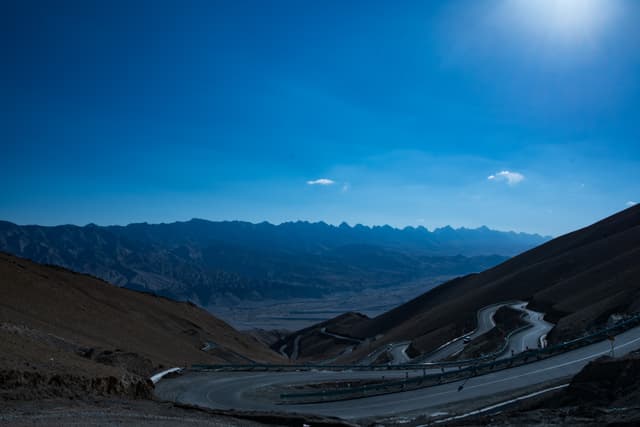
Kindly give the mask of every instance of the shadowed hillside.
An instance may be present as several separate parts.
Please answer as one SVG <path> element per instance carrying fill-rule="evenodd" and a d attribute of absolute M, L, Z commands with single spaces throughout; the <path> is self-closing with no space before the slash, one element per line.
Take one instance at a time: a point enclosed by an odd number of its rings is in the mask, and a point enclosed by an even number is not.
<path fill-rule="evenodd" d="M 353 328 L 352 335 L 363 338 L 384 334 L 381 344 L 410 339 L 419 351 L 428 351 L 451 339 L 474 328 L 476 312 L 479 308 L 499 301 L 514 300 L 529 300 L 533 309 L 548 313 L 548 319 L 558 324 L 549 337 L 552 343 L 584 333 L 591 328 L 606 322 L 610 315 L 640 310 L 640 206 L 634 206 L 590 226 L 555 239 L 481 273 L 458 278 L 439 286 L 415 299 L 373 319 L 361 322 Z M 361 357 L 365 349 L 359 349 L 353 357 Z"/>

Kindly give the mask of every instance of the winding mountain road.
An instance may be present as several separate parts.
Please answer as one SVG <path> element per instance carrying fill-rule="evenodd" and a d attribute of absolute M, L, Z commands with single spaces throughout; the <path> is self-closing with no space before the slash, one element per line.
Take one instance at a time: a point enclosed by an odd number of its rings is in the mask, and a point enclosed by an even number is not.
<path fill-rule="evenodd" d="M 406 352 L 411 342 L 403 342 L 401 343 L 393 344 L 388 351 L 392 359 L 390 364 L 395 365 L 399 365 L 409 363 L 411 359 Z"/>
<path fill-rule="evenodd" d="M 388 344 L 377 349 L 360 361 L 359 365 L 372 365 L 385 351 L 389 356 L 391 365 L 399 365 L 409 363 L 430 363 L 443 360 L 462 351 L 465 345 L 464 338 L 474 339 L 488 332 L 495 327 L 494 315 L 500 307 L 508 306 L 524 313 L 524 320 L 531 325 L 511 336 L 507 347 L 499 358 L 506 358 L 529 349 L 539 348 L 544 338 L 554 325 L 544 320 L 544 314 L 526 308 L 529 303 L 522 301 L 513 301 L 493 304 L 479 310 L 477 314 L 477 328 L 473 331 L 459 337 L 441 346 L 433 352 L 412 359 L 407 355 L 406 351 L 411 341 L 406 341 Z M 357 341 L 352 338 L 334 335 L 326 332 L 326 328 L 322 328 L 321 333 L 337 338 Z"/>
<path fill-rule="evenodd" d="M 494 304 L 480 309 L 477 314 L 477 328 L 473 331 L 447 343 L 437 349 L 433 352 L 424 356 L 419 357 L 413 361 L 418 363 L 439 361 L 460 352 L 464 349 L 464 337 L 468 337 L 474 339 L 482 335 L 496 326 L 493 318 L 497 310 L 502 307 L 508 305 L 519 305 L 527 303 L 519 302 L 507 302 Z"/>
<path fill-rule="evenodd" d="M 299 405 L 291 404 L 278 404 L 261 394 L 258 389 L 285 384 L 320 382 L 330 380 L 366 379 L 380 377 L 381 372 L 330 372 L 316 371 L 294 372 L 218 372 L 214 373 L 190 372 L 180 377 L 162 381 L 156 387 L 156 395 L 163 399 L 220 409 L 256 410 L 305 413 L 336 416 L 349 419 L 417 413 L 429 414 L 448 404 L 504 392 L 516 392 L 522 388 L 564 379 L 575 374 L 590 361 L 610 352 L 610 342 L 605 340 L 600 342 L 525 365 L 499 371 L 461 381 L 415 390 L 352 400 Z M 617 356 L 640 348 L 640 326 L 617 335 L 615 342 L 615 351 Z M 386 377 L 399 377 L 407 374 L 403 372 L 385 372 Z M 409 376 L 421 375 L 421 372 L 412 371 Z"/>
<path fill-rule="evenodd" d="M 320 333 L 337 339 L 355 343 L 358 344 L 362 343 L 363 340 L 345 336 L 329 332 L 326 327 L 324 327 L 320 329 Z"/>
<path fill-rule="evenodd" d="M 465 336 L 473 339 L 482 335 L 492 329 L 495 325 L 493 318 L 497 310 L 504 306 L 510 306 L 517 307 L 526 306 L 527 303 L 520 301 L 514 302 L 505 302 L 493 304 L 482 308 L 477 312 L 477 328 L 470 332 L 446 343 L 431 353 L 412 359 L 405 353 L 411 341 L 388 344 L 375 350 L 359 362 L 360 365 L 366 365 L 373 364 L 380 355 L 387 352 L 391 359 L 390 364 L 397 365 L 407 363 L 429 363 L 443 360 L 462 351 L 465 345 L 464 340 Z"/>
<path fill-rule="evenodd" d="M 543 343 L 544 339 L 555 325 L 544 320 L 544 314 L 527 308 L 528 303 L 512 304 L 512 308 L 525 312 L 524 320 L 530 324 L 530 327 L 520 331 L 512 336 L 511 335 L 506 352 L 498 358 L 507 358 L 513 355 L 530 349 L 542 348 L 546 345 Z"/>
<path fill-rule="evenodd" d="M 290 357 L 291 360 L 297 360 L 299 355 L 299 346 L 301 338 L 301 336 L 297 336 L 294 340 L 293 345 L 293 349 L 291 354 Z"/>

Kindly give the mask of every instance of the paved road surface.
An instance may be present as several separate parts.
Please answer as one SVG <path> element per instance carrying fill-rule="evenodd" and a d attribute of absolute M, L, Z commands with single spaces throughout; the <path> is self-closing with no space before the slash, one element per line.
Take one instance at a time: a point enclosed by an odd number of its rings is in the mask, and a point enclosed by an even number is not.
<path fill-rule="evenodd" d="M 477 326 L 476 330 L 466 335 L 473 339 L 487 332 L 495 326 L 495 323 L 493 317 L 496 311 L 501 307 L 505 305 L 511 305 L 508 303 L 500 303 L 485 307 L 479 310 L 477 314 Z M 420 362 L 432 362 L 442 360 L 463 350 L 464 346 L 463 337 L 460 337 L 455 340 L 442 346 L 434 352 L 424 357 L 419 357 Z"/>
<path fill-rule="evenodd" d="M 525 320 L 533 326 L 511 336 L 510 344 L 502 358 L 510 357 L 513 349 L 513 354 L 521 352 L 527 348 L 537 348 L 540 337 L 544 336 L 553 328 L 553 324 L 543 321 L 544 314 L 527 309 L 527 302 L 518 301 L 518 302 L 497 303 L 480 309 L 477 314 L 478 327 L 473 331 L 442 346 L 434 352 L 411 360 L 406 353 L 409 342 L 394 343 L 378 349 L 361 361 L 361 365 L 372 364 L 383 352 L 388 352 L 392 360 L 390 364 L 395 365 L 407 363 L 419 363 L 439 361 L 462 351 L 465 345 L 462 337 L 467 336 L 473 339 L 491 330 L 495 325 L 493 318 L 497 310 L 504 306 L 509 306 L 515 309 L 523 311 L 526 315 Z"/>
<path fill-rule="evenodd" d="M 326 329 L 326 327 L 324 327 L 320 329 L 320 333 L 334 338 L 351 342 L 358 343 L 356 344 L 362 343 L 363 340 L 345 336 L 340 335 L 329 332 Z"/>
<path fill-rule="evenodd" d="M 412 359 L 407 355 L 406 351 L 410 344 L 410 342 L 402 342 L 400 343 L 392 344 L 388 352 L 392 359 L 390 363 L 392 365 L 399 365 L 409 363 Z"/>
<path fill-rule="evenodd" d="M 294 340 L 293 345 L 293 349 L 290 358 L 292 360 L 296 360 L 298 359 L 299 351 L 299 345 L 301 338 L 301 337 L 299 334 Z"/>
<path fill-rule="evenodd" d="M 279 353 L 283 356 L 288 359 L 290 355 L 286 354 L 285 350 L 288 345 L 288 344 L 284 343 L 279 349 Z"/>
<path fill-rule="evenodd" d="M 509 345 L 504 354 L 499 358 L 507 358 L 514 354 L 520 353 L 528 348 L 533 349 L 539 347 L 540 338 L 545 336 L 555 326 L 544 320 L 544 313 L 540 313 L 526 308 L 528 302 L 513 302 L 507 303 L 497 304 L 483 308 L 478 313 L 478 327 L 473 333 L 466 335 L 473 339 L 487 332 L 495 326 L 493 318 L 496 311 L 501 307 L 505 305 L 524 312 L 525 316 L 524 320 L 531 324 L 532 326 L 517 333 L 512 336 L 509 341 Z M 462 339 L 457 339 L 425 357 L 421 357 L 415 360 L 425 361 L 428 362 L 442 360 L 449 356 L 461 351 L 465 345 Z"/>
<path fill-rule="evenodd" d="M 380 376 L 381 372 L 280 372 L 252 373 L 248 372 L 190 373 L 178 378 L 161 381 L 156 388 L 156 393 L 160 398 L 221 409 L 262 410 L 284 411 L 330 415 L 350 419 L 401 414 L 412 412 L 430 413 L 447 404 L 518 389 L 574 375 L 590 361 L 610 351 L 609 341 L 604 341 L 537 362 L 469 379 L 462 390 L 457 390 L 462 381 L 417 390 L 346 401 L 299 405 L 278 405 L 270 401 L 254 397 L 254 389 L 278 384 L 315 382 L 332 379 L 369 378 Z M 640 326 L 616 336 L 616 356 L 640 348 Z M 404 373 L 384 373 L 389 377 Z"/>
<path fill-rule="evenodd" d="M 531 324 L 532 326 L 513 335 L 509 341 L 507 351 L 499 358 L 506 358 L 511 356 L 511 354 L 516 354 L 524 351 L 528 349 L 535 349 L 541 347 L 541 338 L 546 336 L 554 326 L 552 323 L 546 322 L 543 318 L 545 314 L 525 308 L 528 303 L 522 303 L 511 307 L 513 307 L 526 313 L 524 320 Z"/>

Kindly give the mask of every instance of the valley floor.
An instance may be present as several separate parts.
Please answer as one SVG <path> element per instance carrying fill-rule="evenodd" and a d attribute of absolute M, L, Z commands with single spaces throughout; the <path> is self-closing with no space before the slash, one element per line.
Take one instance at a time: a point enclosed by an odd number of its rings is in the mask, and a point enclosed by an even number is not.
<path fill-rule="evenodd" d="M 374 317 L 406 302 L 451 278 L 450 276 L 438 276 L 400 285 L 389 287 L 366 289 L 360 292 L 338 293 L 320 298 L 293 298 L 285 300 L 271 300 L 231 302 L 226 300 L 208 305 L 207 309 L 216 316 L 221 318 L 229 323 L 237 329 L 244 330 L 257 328 L 271 330 L 287 330 L 292 331 L 299 330 L 347 312 L 359 312 L 370 317 Z"/>

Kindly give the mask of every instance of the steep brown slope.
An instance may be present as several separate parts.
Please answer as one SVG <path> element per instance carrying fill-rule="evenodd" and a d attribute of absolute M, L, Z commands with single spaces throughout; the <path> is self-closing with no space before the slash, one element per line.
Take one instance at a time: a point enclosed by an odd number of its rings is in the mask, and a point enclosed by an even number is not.
<path fill-rule="evenodd" d="M 415 347 L 425 352 L 474 327 L 476 311 L 481 307 L 500 301 L 516 299 L 530 301 L 533 308 L 548 313 L 551 319 L 559 323 L 549 338 L 556 341 L 577 334 L 598 323 L 605 321 L 610 313 L 640 310 L 640 206 L 635 206 L 578 231 L 560 237 L 520 255 L 484 272 L 455 279 L 440 286 L 407 303 L 362 324 L 353 331 L 354 336 L 373 336 L 384 333 L 381 343 L 411 339 Z M 353 356 L 361 356 L 362 349 Z"/>
<path fill-rule="evenodd" d="M 195 363 L 234 362 L 246 363 L 250 360 L 265 362 L 282 362 L 279 356 L 253 338 L 243 334 L 196 306 L 116 287 L 98 279 L 55 267 L 44 266 L 0 252 L 0 366 L 3 388 L 16 392 L 24 386 L 18 397 L 29 397 L 29 384 L 46 385 L 47 393 L 67 395 L 96 387 L 109 394 L 139 395 L 139 387 L 145 387 L 143 378 L 163 367 L 182 366 Z M 94 384 L 100 377 L 105 384 Z M 209 351 L 201 350 L 207 344 Z"/>

